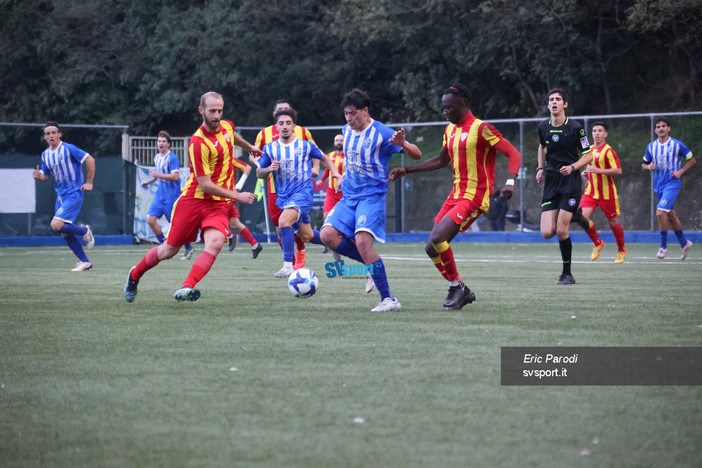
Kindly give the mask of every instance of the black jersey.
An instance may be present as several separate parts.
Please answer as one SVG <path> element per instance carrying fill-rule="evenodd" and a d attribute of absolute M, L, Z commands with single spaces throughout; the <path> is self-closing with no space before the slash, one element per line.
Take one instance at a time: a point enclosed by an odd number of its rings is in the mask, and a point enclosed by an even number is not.
<path fill-rule="evenodd" d="M 541 147 L 546 149 L 545 171 L 550 172 L 558 172 L 561 167 L 573 164 L 580 159 L 581 156 L 590 150 L 588 139 L 585 131 L 579 123 L 566 117 L 565 123 L 559 127 L 554 127 L 551 123 L 550 119 L 541 122 L 538 127 L 539 138 Z"/>

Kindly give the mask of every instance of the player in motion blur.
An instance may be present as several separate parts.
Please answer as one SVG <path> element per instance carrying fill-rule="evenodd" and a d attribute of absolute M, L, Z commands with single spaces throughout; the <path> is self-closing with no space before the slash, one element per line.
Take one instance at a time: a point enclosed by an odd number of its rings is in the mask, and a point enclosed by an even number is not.
<path fill-rule="evenodd" d="M 94 239 L 91 226 L 74 224 L 82 206 L 84 198 L 84 191 L 92 191 L 95 172 L 95 161 L 92 156 L 74 145 L 61 141 L 62 134 L 58 122 L 50 121 L 45 124 L 43 130 L 44 139 L 49 146 L 41 155 L 41 164 L 32 173 L 33 178 L 42 182 L 49 181 L 49 174 L 54 177 L 57 195 L 55 206 L 55 214 L 50 224 L 52 230 L 59 233 L 63 236 L 66 243 L 79 260 L 75 267 L 70 271 L 84 271 L 92 269 L 93 265 L 86 255 L 80 242 L 76 236 L 82 237 L 88 249 L 94 247 Z M 82 166 L 85 162 L 87 173 L 84 181 Z"/>
<path fill-rule="evenodd" d="M 691 151 L 680 141 L 669 136 L 670 128 L 670 123 L 665 117 L 657 117 L 654 122 L 657 139 L 649 143 L 643 158 L 642 169 L 653 171 L 654 183 L 654 192 L 659 201 L 656 211 L 660 235 L 660 247 L 657 254 L 657 259 L 664 259 L 667 253 L 667 230 L 672 227 L 681 247 L 681 260 L 685 260 L 693 243 L 686 238 L 682 230 L 682 225 L 675 210 L 674 203 L 681 190 L 681 176 L 696 163 Z M 685 164 L 681 165 L 684 159 Z"/>
<path fill-rule="evenodd" d="M 229 207 L 229 226 L 232 233 L 228 239 L 228 249 L 231 253 L 235 248 L 237 243 L 237 238 L 239 234 L 252 246 L 252 258 L 257 258 L 263 247 L 260 243 L 258 243 L 248 228 L 240 219 L 240 214 L 236 206 L 236 202 L 232 200 Z M 241 171 L 243 175 L 234 187 L 234 191 L 241 191 L 251 171 L 251 166 L 243 162 L 238 159 L 234 158 L 232 162 L 235 168 L 234 177 L 236 177 L 236 170 Z"/>
<path fill-rule="evenodd" d="M 288 277 L 293 271 L 294 237 L 295 231 L 303 241 L 322 245 L 319 232 L 311 229 L 309 214 L 313 201 L 313 187 L 311 181 L 312 159 L 320 159 L 335 180 L 342 178 L 328 156 L 324 155 L 314 143 L 296 138 L 295 129 L 297 114 L 293 108 L 278 110 L 274 118 L 279 138 L 263 147 L 263 155 L 258 161 L 257 177 L 262 178 L 272 173 L 277 193 L 277 205 L 282 212 L 279 219 L 279 225 L 283 256 L 283 267 L 273 275 L 278 278 Z"/>
<path fill-rule="evenodd" d="M 576 283 L 571 271 L 572 251 L 572 243 L 569 233 L 569 224 L 577 211 L 582 189 L 582 182 L 578 171 L 590 163 L 592 156 L 586 133 L 580 124 L 568 118 L 565 111 L 568 106 L 568 98 L 565 89 L 555 88 L 548 92 L 548 108 L 551 114 L 550 119 L 542 121 L 538 127 L 538 132 L 540 144 L 537 151 L 538 163 L 536 178 L 537 183 L 545 181 L 542 199 L 542 211 L 540 224 L 541 234 L 544 239 L 549 239 L 557 234 L 562 261 L 562 272 L 556 285 L 570 285 Z"/>
<path fill-rule="evenodd" d="M 163 130 L 158 133 L 157 140 L 158 153 L 154 156 L 154 169 L 149 169 L 150 179 L 141 182 L 142 188 L 158 180 L 157 191 L 148 211 L 146 220 L 160 244 L 164 242 L 165 237 L 157 220 L 164 215 L 170 224 L 173 205 L 180 194 L 180 169 L 178 157 L 170 151 L 171 143 L 171 136 L 167 131 Z M 187 242 L 182 260 L 191 258 L 193 251 L 191 244 Z"/>
<path fill-rule="evenodd" d="M 323 221 L 325 221 L 329 213 L 343 196 L 343 193 L 338 188 L 339 184 L 337 180 L 330 176 L 329 170 L 325 169 L 319 180 L 319 186 L 322 186 L 323 182 L 328 179 L 328 187 L 326 188 L 325 199 L 323 205 Z M 334 151 L 329 152 L 327 155 L 341 175 L 345 172 L 345 156 L 343 152 L 343 134 L 339 134 L 334 137 Z M 340 261 L 340 257 L 335 251 L 333 254 L 336 261 Z M 328 247 L 324 246 L 323 253 L 327 253 Z"/>
<path fill-rule="evenodd" d="M 583 177 L 587 178 L 587 184 L 580 202 L 580 206 L 584 217 L 588 220 L 589 226 L 586 232 L 594 245 L 591 257 L 592 262 L 597 260 L 605 243 L 598 235 L 595 225 L 590 219 L 593 212 L 600 207 L 605 215 L 616 240 L 618 252 L 614 263 L 623 263 L 627 251 L 625 247 L 624 231 L 618 220 L 620 214 L 619 201 L 616 186 L 614 182 L 614 176 L 621 175 L 622 171 L 620 162 L 616 153 L 606 141 L 608 134 L 606 123 L 596 121 L 592 126 L 592 133 L 594 145 L 591 149 L 593 160 L 582 172 Z"/>
<path fill-rule="evenodd" d="M 451 310 L 458 310 L 475 300 L 475 294 L 465 284 L 459 275 L 453 253 L 449 244 L 459 232 L 463 232 L 483 214 L 489 211 L 491 193 L 495 178 L 494 171 L 496 151 L 508 157 L 508 178 L 499 194 L 502 199 L 511 199 L 514 185 L 521 163 L 521 156 L 517 149 L 492 125 L 475 118 L 470 109 L 470 92 L 464 85 L 454 84 L 444 91 L 442 98 L 443 117 L 451 123 L 445 127 L 442 149 L 438 155 L 422 163 L 393 169 L 390 174 L 390 179 L 395 180 L 409 173 L 437 170 L 451 164 L 453 171 L 453 188 L 434 220 L 434 224 L 425 251 L 441 274 L 449 283 L 449 291 L 443 306 Z"/>
<path fill-rule="evenodd" d="M 281 214 L 281 210 L 276 203 L 277 191 L 272 173 L 267 180 L 267 190 L 268 192 L 267 205 L 268 212 L 272 223 L 276 226 L 278 241 L 282 249 L 282 244 L 279 227 L 279 218 Z M 255 141 L 255 145 L 261 150 L 267 144 L 279 138 L 279 133 L 276 125 L 272 125 L 261 130 L 258 134 Z M 294 268 L 297 269 L 304 267 L 306 263 L 306 250 L 304 241 L 296 234 L 294 238 L 297 251 L 294 262 Z M 309 141 L 316 144 L 310 132 L 304 127 L 295 125 L 295 135 L 297 139 Z M 274 104 L 273 113 L 274 117 L 278 111 L 291 108 L 290 102 L 286 99 L 280 99 Z M 311 177 L 317 177 L 319 173 L 319 160 L 315 159 L 313 163 Z"/>
<path fill-rule="evenodd" d="M 420 159 L 421 153 L 417 146 L 406 141 L 404 130 L 395 131 L 372 118 L 369 113 L 370 99 L 367 93 L 359 89 L 353 89 L 344 96 L 341 104 L 347 124 L 343 128 L 346 169 L 341 187 L 344 195 L 328 215 L 321 231 L 322 242 L 336 252 L 366 265 L 382 301 L 371 311 L 389 311 L 402 309 L 400 302 L 391 294 L 383 261 L 373 246 L 374 240 L 385 243 L 386 205 L 389 172 L 388 163 L 392 154 L 404 152 L 413 159 Z"/>
<path fill-rule="evenodd" d="M 124 290 L 124 296 L 127 302 L 133 302 L 136 296 L 138 283 L 143 275 L 162 261 L 173 257 L 183 244 L 195 241 L 200 230 L 205 249 L 195 260 L 188 276 L 179 290 L 173 295 L 177 301 L 196 301 L 200 296 L 200 291 L 194 287 L 210 270 L 226 239 L 230 234 L 228 213 L 230 199 L 250 204 L 255 200 L 253 193 L 233 191 L 233 158 L 234 144 L 253 154 L 259 156 L 260 150 L 243 139 L 235 130 L 234 123 L 222 119 L 224 103 L 222 96 L 214 91 L 202 95 L 198 109 L 203 119 L 202 124 L 191 138 L 188 150 L 191 173 L 174 207 L 171 226 L 166 242 L 149 250 L 142 260 L 129 271 Z"/>

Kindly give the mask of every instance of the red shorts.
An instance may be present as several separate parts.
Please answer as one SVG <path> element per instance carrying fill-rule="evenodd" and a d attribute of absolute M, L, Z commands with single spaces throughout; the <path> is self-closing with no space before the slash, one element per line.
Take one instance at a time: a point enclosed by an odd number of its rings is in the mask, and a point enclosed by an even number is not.
<path fill-rule="evenodd" d="M 481 203 L 473 200 L 465 199 L 453 200 L 455 199 L 447 199 L 442 206 L 439 212 L 434 219 L 436 223 L 440 222 L 447 214 L 456 224 L 460 225 L 460 232 L 465 232 L 475 220 L 477 220 L 484 212 L 480 209 Z"/>
<path fill-rule="evenodd" d="M 590 208 L 594 211 L 598 206 L 609 220 L 621 214 L 620 213 L 618 199 L 611 199 L 607 200 L 603 199 L 594 199 L 591 195 L 587 194 L 582 196 L 580 203 L 580 208 Z"/>
<path fill-rule="evenodd" d="M 229 204 L 228 211 L 228 215 L 229 219 L 234 218 L 240 218 L 241 216 L 238 210 L 234 201 L 231 201 Z"/>
<path fill-rule="evenodd" d="M 327 188 L 324 202 L 323 207 L 323 213 L 327 213 L 332 210 L 332 209 L 338 202 L 343 196 L 343 192 L 335 192 L 332 188 Z"/>
<path fill-rule="evenodd" d="M 167 239 L 168 246 L 179 247 L 185 244 L 195 242 L 197 238 L 198 231 L 203 231 L 207 228 L 213 228 L 223 233 L 225 237 L 230 237 L 228 210 L 229 212 L 229 202 L 187 198 L 179 198 L 174 205 L 170 228 Z"/>
<path fill-rule="evenodd" d="M 276 226 L 278 226 L 280 215 L 282 214 L 282 210 L 276 205 L 277 197 L 276 193 L 269 190 L 268 193 L 268 212 L 272 222 Z"/>

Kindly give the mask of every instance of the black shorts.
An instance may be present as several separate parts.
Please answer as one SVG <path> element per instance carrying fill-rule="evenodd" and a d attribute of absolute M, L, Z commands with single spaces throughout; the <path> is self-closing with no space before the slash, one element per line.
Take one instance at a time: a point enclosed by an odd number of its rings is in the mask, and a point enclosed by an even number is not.
<path fill-rule="evenodd" d="M 544 183 L 545 183 L 542 200 L 542 212 L 557 210 L 564 210 L 573 213 L 577 211 L 582 191 L 582 184 L 579 170 L 575 171 L 565 177 L 558 172 L 547 171 L 545 176 Z"/>

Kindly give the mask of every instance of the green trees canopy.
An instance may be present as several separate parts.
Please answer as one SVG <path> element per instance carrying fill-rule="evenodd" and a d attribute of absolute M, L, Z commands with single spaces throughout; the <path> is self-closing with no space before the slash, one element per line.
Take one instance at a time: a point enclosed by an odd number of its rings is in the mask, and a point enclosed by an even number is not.
<path fill-rule="evenodd" d="M 133 133 L 147 134 L 166 127 L 174 134 L 190 134 L 198 123 L 197 102 L 203 92 L 216 89 L 225 96 L 226 115 L 239 125 L 268 126 L 274 100 L 287 96 L 300 113 L 302 125 L 342 125 L 344 117 L 338 106 L 343 93 L 356 86 L 371 93 L 373 115 L 384 120 L 439 120 L 440 91 L 457 80 L 472 88 L 474 112 L 484 118 L 544 115 L 546 90 L 557 85 L 571 90 L 571 112 L 582 114 L 664 111 L 699 109 L 702 98 L 702 0 L 622 0 L 615 2 L 581 2 L 574 0 L 300 0 L 296 2 L 240 0 L 0 0 L 3 20 L 0 24 L 0 121 L 129 124 Z M 23 141 L 5 134 L 0 144 L 6 149 L 19 150 Z"/>

